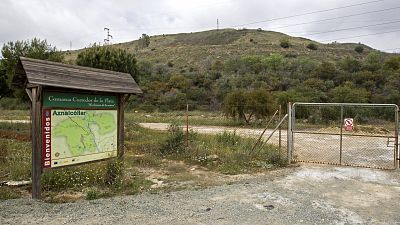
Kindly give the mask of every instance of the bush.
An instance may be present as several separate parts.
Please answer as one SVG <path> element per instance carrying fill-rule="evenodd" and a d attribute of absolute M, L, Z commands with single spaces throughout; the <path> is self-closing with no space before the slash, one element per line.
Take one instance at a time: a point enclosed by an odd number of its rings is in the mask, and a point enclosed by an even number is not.
<path fill-rule="evenodd" d="M 0 163 L 5 163 L 7 159 L 8 150 L 6 149 L 8 149 L 6 143 L 2 142 L 0 142 Z"/>
<path fill-rule="evenodd" d="M 9 98 L 5 97 L 1 99 L 0 100 L 0 109 L 15 110 L 25 110 L 29 109 L 30 103 L 31 102 L 24 101 L 18 98 Z"/>
<path fill-rule="evenodd" d="M 97 199 L 99 198 L 99 194 L 97 190 L 91 189 L 87 191 L 86 194 L 86 200 L 92 200 Z"/>
<path fill-rule="evenodd" d="M 175 124 L 171 124 L 169 128 L 169 134 L 167 140 L 161 145 L 160 150 L 161 154 L 165 155 L 178 154 L 185 152 L 185 135 L 181 127 Z"/>
<path fill-rule="evenodd" d="M 364 47 L 360 45 L 356 46 L 354 49 L 356 52 L 361 54 L 364 50 Z"/>
<path fill-rule="evenodd" d="M 281 39 L 280 42 L 280 46 L 283 48 L 289 48 L 291 46 L 289 40 L 290 39 L 285 38 L 283 39 Z"/>
<path fill-rule="evenodd" d="M 386 60 L 384 64 L 384 67 L 387 69 L 397 70 L 400 69 L 400 56 L 396 56 L 398 57 L 392 57 Z"/>
<path fill-rule="evenodd" d="M 122 161 L 115 160 L 109 162 L 106 167 L 106 171 L 104 180 L 105 184 L 111 186 L 118 187 L 122 184 L 124 168 L 124 165 Z"/>
<path fill-rule="evenodd" d="M 224 131 L 222 134 L 217 134 L 216 137 L 216 141 L 224 146 L 234 146 L 238 144 L 240 140 L 240 136 L 237 135 L 236 132 L 237 131 L 231 132 Z"/>
<path fill-rule="evenodd" d="M 318 48 L 318 46 L 314 43 L 309 43 L 307 46 L 308 49 L 313 50 L 317 50 Z"/>

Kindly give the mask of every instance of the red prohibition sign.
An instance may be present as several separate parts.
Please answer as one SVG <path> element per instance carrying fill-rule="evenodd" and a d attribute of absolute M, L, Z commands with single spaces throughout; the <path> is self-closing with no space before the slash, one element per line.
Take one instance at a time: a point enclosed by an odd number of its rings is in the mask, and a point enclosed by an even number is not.
<path fill-rule="evenodd" d="M 353 119 L 352 118 L 349 118 L 345 119 L 345 126 L 353 126 Z"/>

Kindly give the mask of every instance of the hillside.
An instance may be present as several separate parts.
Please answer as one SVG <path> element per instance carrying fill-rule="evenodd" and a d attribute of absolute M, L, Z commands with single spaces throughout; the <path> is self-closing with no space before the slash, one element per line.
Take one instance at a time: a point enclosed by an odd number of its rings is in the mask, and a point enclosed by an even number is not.
<path fill-rule="evenodd" d="M 342 44 L 337 43 L 323 44 L 299 37 L 292 37 L 281 33 L 258 30 L 243 30 L 225 29 L 191 33 L 151 36 L 148 47 L 139 44 L 145 43 L 141 40 L 111 45 L 111 47 L 123 49 L 135 55 L 138 61 L 138 81 L 144 92 L 143 96 L 131 102 L 130 107 L 146 110 L 171 110 L 184 109 L 187 103 L 198 109 L 222 109 L 229 101 L 231 106 L 248 105 L 268 107 L 263 112 L 267 113 L 278 105 L 285 105 L 288 101 L 321 102 L 363 102 L 400 104 L 400 59 L 399 55 L 380 52 L 361 44 L 350 43 Z M 73 63 L 81 50 L 65 53 L 65 61 Z M 362 48 L 357 52 L 355 48 Z M 288 46 L 282 47 L 285 42 Z"/>
<path fill-rule="evenodd" d="M 281 33 L 270 31 L 225 29 L 221 30 L 212 30 L 200 32 L 150 36 L 150 45 L 146 48 L 142 49 L 138 49 L 138 40 L 112 45 L 113 47 L 124 49 L 136 55 L 139 61 L 148 61 L 152 63 L 166 63 L 171 62 L 175 65 L 175 70 L 192 67 L 195 69 L 199 69 L 206 59 L 211 60 L 225 60 L 233 57 L 255 55 L 268 55 L 272 53 L 280 53 L 289 57 L 304 56 L 312 58 L 317 60 L 322 59 L 328 59 L 334 61 L 350 56 L 361 59 L 367 55 L 372 49 L 370 47 L 363 45 L 365 50 L 361 55 L 353 50 L 359 44 L 341 44 L 337 43 L 327 44 L 323 44 L 307 39 L 299 37 L 292 37 Z M 66 53 L 66 61 L 74 61 L 81 50 Z M 281 39 L 288 39 L 292 47 L 285 49 L 280 46 Z M 314 51 L 305 47 L 310 43 L 316 43 L 319 49 Z"/>

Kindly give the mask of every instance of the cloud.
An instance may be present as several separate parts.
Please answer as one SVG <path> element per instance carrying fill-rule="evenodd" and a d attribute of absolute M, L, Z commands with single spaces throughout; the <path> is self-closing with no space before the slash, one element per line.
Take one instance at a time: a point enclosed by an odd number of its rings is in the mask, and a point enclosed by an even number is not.
<path fill-rule="evenodd" d="M 103 42 L 105 36 L 104 26 L 110 28 L 114 43 L 135 40 L 143 33 L 151 35 L 170 33 L 190 32 L 216 28 L 216 20 L 219 19 L 220 28 L 229 27 L 241 27 L 271 29 L 297 36 L 304 35 L 308 38 L 320 41 L 353 36 L 360 34 L 371 34 L 400 29 L 400 23 L 381 26 L 374 26 L 338 32 L 334 32 L 307 36 L 307 34 L 368 25 L 388 21 L 400 20 L 399 14 L 400 9 L 333 20 L 275 29 L 280 26 L 321 20 L 381 9 L 400 7 L 397 0 L 387 0 L 358 6 L 294 17 L 293 15 L 366 2 L 373 0 L 334 0 L 318 1 L 306 0 L 302 1 L 294 0 L 267 1 L 263 0 L 222 0 L 218 1 L 210 0 L 155 0 L 139 1 L 121 0 L 117 1 L 95 0 L 80 1 L 76 0 L 60 0 L 56 1 L 46 0 L 22 0 L 18 1 L 4 0 L 0 9 L 0 44 L 10 41 L 30 39 L 36 37 L 47 40 L 54 45 L 64 50 L 69 49 L 70 40 L 73 48 L 81 48 L 95 42 Z M 400 47 L 398 32 L 343 40 L 339 42 L 361 42 L 380 49 Z M 262 20 L 271 20 L 265 22 L 246 25 L 240 25 Z M 275 18 L 290 17 L 285 19 L 278 19 Z"/>

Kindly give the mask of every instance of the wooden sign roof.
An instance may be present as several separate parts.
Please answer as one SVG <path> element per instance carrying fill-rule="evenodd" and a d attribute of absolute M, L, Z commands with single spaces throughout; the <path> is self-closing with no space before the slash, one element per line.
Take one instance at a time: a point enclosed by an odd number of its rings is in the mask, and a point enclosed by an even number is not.
<path fill-rule="evenodd" d="M 34 59 L 22 57 L 20 57 L 13 80 L 13 85 L 23 86 L 26 85 L 38 85 L 46 87 L 54 87 L 75 89 L 84 90 L 117 93 L 138 94 L 143 93 L 134 79 L 130 74 L 111 71 L 80 66 L 66 64 Z"/>

